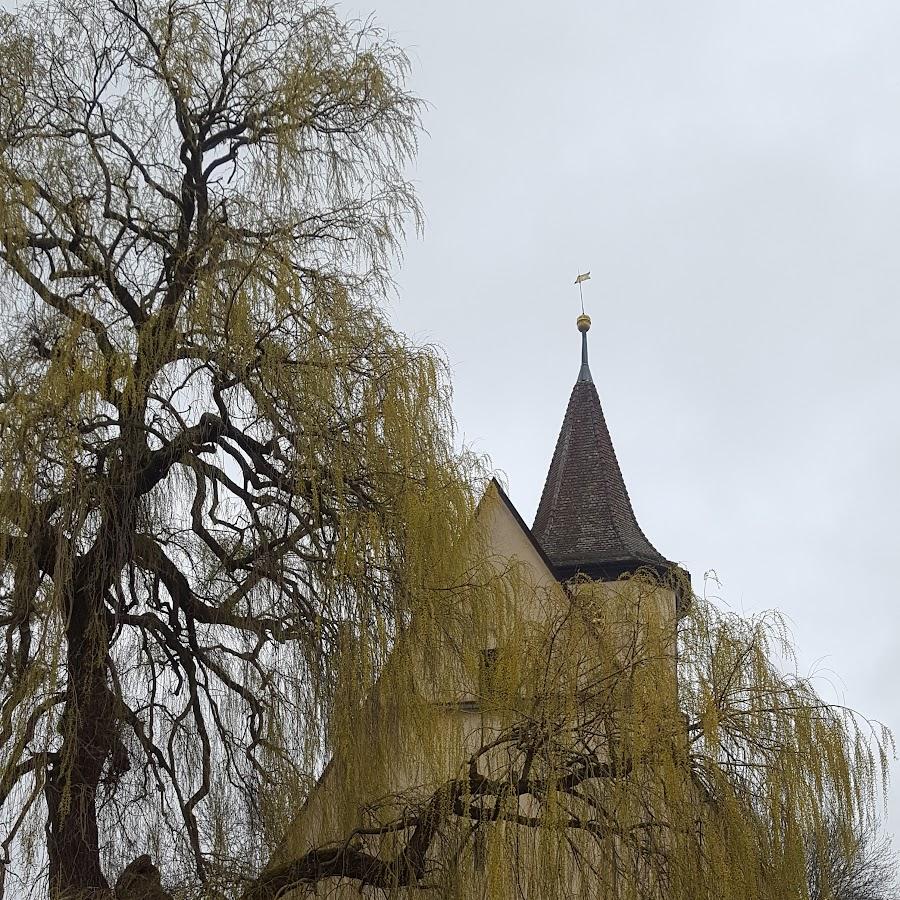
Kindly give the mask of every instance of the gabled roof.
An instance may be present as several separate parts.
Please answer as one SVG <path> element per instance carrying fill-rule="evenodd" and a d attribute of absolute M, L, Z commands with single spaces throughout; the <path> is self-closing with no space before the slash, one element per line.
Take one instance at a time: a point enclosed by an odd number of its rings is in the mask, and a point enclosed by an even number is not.
<path fill-rule="evenodd" d="M 490 483 L 496 491 L 504 506 L 510 514 L 547 569 L 548 573 L 555 578 L 557 577 L 553 563 L 549 558 L 531 530 L 522 518 L 517 509 L 496 477 L 492 477 Z"/>
<path fill-rule="evenodd" d="M 663 574 L 674 565 L 660 554 L 647 539 L 637 522 L 615 453 L 587 360 L 587 332 L 591 320 L 583 315 L 578 322 L 582 337 L 582 366 L 570 398 L 532 529 L 533 534 L 561 578 L 568 578 L 580 572 L 596 579 L 612 579 L 641 567 L 649 567 Z"/>

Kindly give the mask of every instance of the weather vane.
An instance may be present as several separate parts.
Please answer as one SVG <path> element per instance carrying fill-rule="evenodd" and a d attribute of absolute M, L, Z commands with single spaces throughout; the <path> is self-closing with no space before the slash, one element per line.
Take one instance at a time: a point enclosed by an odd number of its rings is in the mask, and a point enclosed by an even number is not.
<path fill-rule="evenodd" d="M 574 283 L 579 286 L 579 290 L 582 312 L 583 316 L 585 313 L 583 299 L 583 293 L 582 284 L 591 278 L 590 270 L 577 276 Z"/>

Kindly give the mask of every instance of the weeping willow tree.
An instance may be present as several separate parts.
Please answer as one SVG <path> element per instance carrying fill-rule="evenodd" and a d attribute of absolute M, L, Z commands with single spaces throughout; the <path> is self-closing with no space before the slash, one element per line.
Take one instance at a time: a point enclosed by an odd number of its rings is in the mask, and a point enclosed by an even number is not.
<path fill-rule="evenodd" d="M 301 797 L 321 764 L 341 648 L 352 647 L 360 670 L 354 684 L 364 693 L 395 630 L 436 583 L 446 588 L 445 561 L 472 513 L 472 468 L 454 452 L 441 359 L 392 331 L 380 311 L 403 229 L 419 212 L 403 170 L 415 147 L 419 102 L 405 89 L 406 59 L 372 24 L 345 24 L 328 5 L 300 0 L 50 1 L 0 17 L 0 335 L 0 686 L 0 798 L 6 830 L 1 845 L 7 891 L 101 897 L 130 860 L 129 877 L 162 866 L 170 883 L 199 886 L 222 882 L 235 859 L 249 869 L 268 846 L 264 807 L 276 791 Z"/>

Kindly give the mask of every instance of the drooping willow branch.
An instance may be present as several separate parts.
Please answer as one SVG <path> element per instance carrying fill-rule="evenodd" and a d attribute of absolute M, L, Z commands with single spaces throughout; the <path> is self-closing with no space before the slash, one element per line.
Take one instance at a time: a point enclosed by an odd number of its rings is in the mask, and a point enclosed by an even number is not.
<path fill-rule="evenodd" d="M 423 802 L 382 825 L 356 828 L 342 844 L 312 849 L 298 858 L 269 869 L 243 894 L 244 900 L 270 900 L 288 889 L 314 884 L 329 878 L 342 878 L 389 890 L 404 886 L 419 886 L 429 871 L 429 853 L 436 838 L 452 821 L 468 820 L 476 824 L 501 822 L 536 830 L 550 825 L 541 814 L 525 815 L 519 812 L 519 800 L 525 796 L 539 804 L 550 794 L 567 794 L 578 805 L 590 805 L 592 801 L 579 792 L 579 788 L 597 779 L 624 778 L 631 773 L 628 763 L 621 770 L 593 754 L 573 754 L 566 771 L 556 774 L 552 779 L 529 777 L 530 761 L 539 747 L 526 741 L 525 764 L 521 770 L 507 772 L 504 779 L 487 777 L 479 771 L 479 761 L 487 754 L 505 745 L 513 746 L 521 753 L 527 730 L 517 727 L 480 749 L 468 760 L 468 777 L 448 781 Z M 595 817 L 570 814 L 557 824 L 562 828 L 582 830 L 597 839 L 624 836 L 611 817 L 603 824 Z M 399 833 L 406 835 L 402 848 L 389 859 L 361 848 L 362 842 Z M 651 822 L 642 827 L 663 827 L 661 822 Z"/>
<path fill-rule="evenodd" d="M 468 891 L 503 896 L 525 883 L 545 896 L 596 896 L 615 885 L 618 897 L 645 897 L 650 884 L 674 898 L 698 897 L 713 884 L 718 895 L 775 897 L 809 888 L 810 846 L 831 845 L 834 858 L 849 857 L 870 812 L 871 791 L 891 744 L 890 733 L 845 709 L 821 702 L 808 681 L 781 671 L 772 658 L 773 647 L 788 651 L 778 617 L 745 621 L 695 601 L 680 625 L 660 614 L 653 586 L 639 580 L 610 589 L 575 584 L 573 594 L 546 610 L 547 619 L 505 636 L 491 658 L 496 668 L 477 701 L 468 733 L 451 702 L 422 728 L 482 736 L 454 776 L 434 786 L 379 788 L 367 803 L 355 785 L 348 796 L 345 782 L 355 766 L 383 766 L 389 776 L 416 747 L 416 739 L 377 737 L 368 722 L 390 720 L 402 681 L 382 685 L 368 714 L 360 719 L 358 740 L 368 756 L 350 748 L 352 763 L 336 756 L 305 809 L 297 814 L 275 859 L 245 890 L 244 900 L 265 900 L 332 881 L 377 887 L 389 893 L 405 888 Z M 345 820 L 341 806 L 358 811 L 356 825 L 326 844 L 316 840 Z M 395 666 L 417 668 L 417 653 L 400 648 Z M 676 626 L 680 631 L 679 666 L 675 667 Z M 485 867 L 490 852 L 501 862 Z M 385 782 L 373 771 L 371 785 Z"/>

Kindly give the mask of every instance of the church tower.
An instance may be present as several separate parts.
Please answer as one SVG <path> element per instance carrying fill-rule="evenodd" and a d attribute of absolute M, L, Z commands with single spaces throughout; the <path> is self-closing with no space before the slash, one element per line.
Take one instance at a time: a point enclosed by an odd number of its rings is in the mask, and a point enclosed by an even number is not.
<path fill-rule="evenodd" d="M 581 365 L 565 413 L 532 529 L 528 527 L 496 478 L 490 482 L 475 511 L 473 559 L 494 568 L 496 594 L 452 590 L 454 613 L 444 617 L 435 643 L 431 615 L 412 619 L 392 650 L 367 705 L 358 709 L 345 746 L 355 747 L 366 761 L 364 767 L 335 753 L 270 863 L 274 870 L 321 847 L 348 846 L 347 834 L 358 835 L 360 809 L 372 814 L 382 803 L 386 816 L 396 815 L 395 799 L 422 795 L 464 772 L 507 784 L 521 748 L 521 735 L 510 727 L 510 699 L 496 692 L 498 683 L 518 699 L 537 686 L 534 702 L 545 702 L 528 654 L 551 648 L 561 656 L 538 659 L 541 678 L 562 675 L 561 690 L 583 686 L 582 676 L 596 671 L 598 646 L 619 672 L 647 634 L 672 644 L 654 651 L 653 659 L 660 667 L 654 693 L 657 702 L 676 708 L 677 624 L 691 596 L 687 574 L 655 549 L 637 523 L 588 363 L 588 315 L 576 320 L 581 336 Z M 490 897 L 537 897 L 539 893 L 523 893 L 515 870 L 504 863 L 485 869 L 484 844 L 467 822 L 473 841 L 472 867 L 459 886 L 458 898 L 485 897 L 485 870 L 499 887 Z M 398 857 L 392 840 L 404 827 L 371 830 L 371 841 L 358 846 L 387 849 L 380 865 Z M 583 641 L 585 634 L 595 634 L 593 611 L 612 610 L 603 642 Z M 509 853 L 530 853 L 536 846 L 532 836 L 522 842 L 509 830 Z M 335 886 L 334 898 L 357 897 L 361 893 L 352 878 Z M 516 813 L 527 817 L 537 801 L 517 795 L 510 800 Z M 628 630 L 633 620 L 653 627 Z M 584 873 L 570 870 L 574 886 Z M 591 616 L 570 615 L 579 608 Z M 453 839 L 440 847 L 457 847 Z"/>
<path fill-rule="evenodd" d="M 614 449 L 588 361 L 588 335 L 591 319 L 583 313 L 576 322 L 582 341 L 580 370 L 570 397 L 531 532 L 562 582 L 579 574 L 595 581 L 612 581 L 640 569 L 650 570 L 662 577 L 672 574 L 676 566 L 656 550 L 638 524 Z"/>

